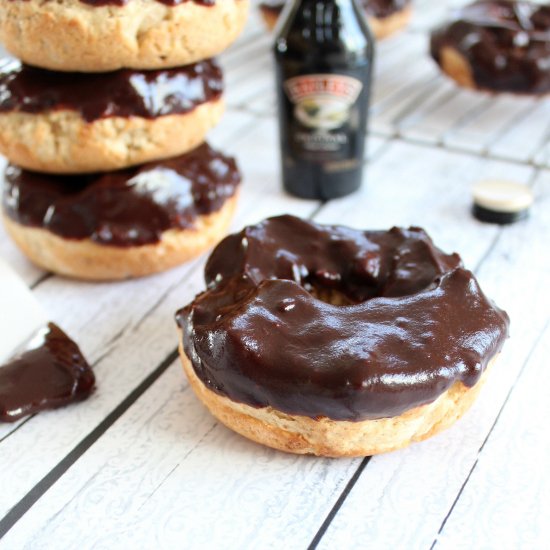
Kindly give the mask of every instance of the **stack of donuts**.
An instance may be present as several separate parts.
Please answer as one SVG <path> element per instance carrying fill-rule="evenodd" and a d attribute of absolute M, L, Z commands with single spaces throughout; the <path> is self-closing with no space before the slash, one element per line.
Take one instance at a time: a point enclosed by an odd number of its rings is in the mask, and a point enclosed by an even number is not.
<path fill-rule="evenodd" d="M 212 57 L 222 52 L 240 34 L 247 17 L 248 0 L 12 0 L 0 3 L 0 39 L 8 51 L 22 61 L 6 60 L 0 67 L 0 152 L 8 158 L 2 204 L 6 230 L 31 261 L 50 271 L 79 278 L 101 280 L 143 276 L 170 268 L 199 254 L 223 237 L 231 219 L 241 178 L 235 160 L 211 148 L 204 140 L 208 131 L 219 122 L 223 112 L 223 74 Z"/>

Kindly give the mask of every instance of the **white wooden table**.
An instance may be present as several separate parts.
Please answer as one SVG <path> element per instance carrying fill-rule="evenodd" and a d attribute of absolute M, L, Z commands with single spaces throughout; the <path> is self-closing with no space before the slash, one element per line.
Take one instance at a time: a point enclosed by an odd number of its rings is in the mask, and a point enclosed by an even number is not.
<path fill-rule="evenodd" d="M 369 458 L 336 460 L 286 455 L 249 443 L 217 423 L 190 391 L 177 359 L 174 312 L 202 289 L 203 258 L 153 278 L 114 284 L 91 284 L 63 279 L 37 270 L 0 233 L 0 253 L 14 265 L 46 309 L 79 343 L 95 368 L 98 389 L 90 400 L 79 405 L 36 415 L 13 425 L 0 424 L 0 549 L 170 548 L 227 549 L 305 548 L 340 549 L 550 548 L 550 368 L 550 306 L 548 288 L 550 280 L 550 101 L 481 94 L 460 90 L 441 76 L 427 55 L 427 30 L 442 18 L 450 2 L 419 0 L 410 30 L 379 45 L 366 182 L 359 194 L 324 204 L 291 198 L 280 191 L 269 38 L 254 12 L 244 36 L 223 58 L 227 71 L 228 115 L 212 134 L 211 142 L 238 157 L 246 180 L 233 229 L 285 212 L 360 228 L 423 225 L 445 251 L 459 251 L 486 291 L 512 317 L 511 334 L 501 359 L 473 409 L 449 431 L 396 453 Z M 537 199 L 529 220 L 506 228 L 483 224 L 470 217 L 471 184 L 483 177 L 503 177 L 532 185 Z"/>

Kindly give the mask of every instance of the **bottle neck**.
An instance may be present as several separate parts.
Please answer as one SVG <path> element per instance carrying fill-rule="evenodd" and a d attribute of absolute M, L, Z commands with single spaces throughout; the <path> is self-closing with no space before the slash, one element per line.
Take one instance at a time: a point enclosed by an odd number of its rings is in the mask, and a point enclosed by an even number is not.
<path fill-rule="evenodd" d="M 371 58 L 373 49 L 373 40 L 363 10 L 358 8 L 355 0 L 294 0 L 285 10 L 283 14 L 284 20 L 276 41 L 276 50 L 280 52 L 299 52 L 301 56 L 305 56 L 313 59 L 343 56 L 350 57 L 359 56 Z"/>
<path fill-rule="evenodd" d="M 290 3 L 289 8 L 286 13 L 292 17 L 293 14 L 301 13 L 306 20 L 312 20 L 317 26 L 329 26 L 333 21 L 334 17 L 339 17 L 342 12 L 353 10 L 357 7 L 356 0 L 295 0 Z"/>

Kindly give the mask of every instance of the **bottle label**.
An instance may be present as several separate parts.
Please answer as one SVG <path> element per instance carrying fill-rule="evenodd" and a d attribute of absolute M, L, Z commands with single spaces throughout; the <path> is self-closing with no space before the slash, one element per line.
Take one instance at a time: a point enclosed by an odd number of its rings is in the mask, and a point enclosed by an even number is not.
<path fill-rule="evenodd" d="M 312 130 L 325 131 L 333 130 L 343 127 L 349 122 L 352 108 L 360 94 L 363 87 L 362 82 L 353 77 L 334 74 L 312 74 L 291 78 L 284 83 L 284 88 L 287 95 L 294 107 L 294 117 L 305 127 Z M 322 134 L 312 141 L 313 148 L 322 148 Z M 331 150 L 330 142 L 335 140 L 328 140 L 327 147 Z M 338 144 L 333 142 L 333 146 Z"/>

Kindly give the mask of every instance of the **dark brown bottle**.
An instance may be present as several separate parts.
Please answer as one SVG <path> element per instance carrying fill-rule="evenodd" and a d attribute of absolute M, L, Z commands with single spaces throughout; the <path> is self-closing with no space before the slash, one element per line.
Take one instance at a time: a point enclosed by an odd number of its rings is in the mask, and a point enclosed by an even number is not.
<path fill-rule="evenodd" d="M 276 67 L 283 185 L 287 191 L 300 197 L 326 200 L 346 195 L 358 189 L 362 182 L 369 99 L 374 51 L 374 42 L 362 9 L 358 7 L 355 0 L 295 0 L 285 10 L 274 48 Z"/>

